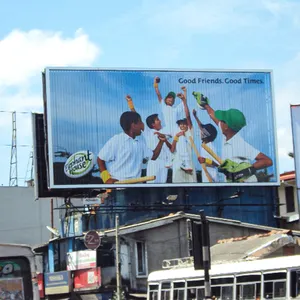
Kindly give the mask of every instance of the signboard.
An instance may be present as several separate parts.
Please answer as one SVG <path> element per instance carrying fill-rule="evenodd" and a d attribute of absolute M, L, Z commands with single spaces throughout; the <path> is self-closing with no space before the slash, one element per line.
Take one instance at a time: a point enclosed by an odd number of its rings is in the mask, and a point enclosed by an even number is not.
<path fill-rule="evenodd" d="M 92 230 L 88 232 L 87 233 L 84 238 L 84 243 L 87 248 L 93 250 L 97 249 L 100 245 L 101 241 L 99 234 L 98 235 L 97 231 Z"/>
<path fill-rule="evenodd" d="M 75 251 L 67 253 L 67 270 L 74 270 L 85 269 L 96 268 L 96 251 L 92 250 L 84 250 L 82 251 Z"/>
<path fill-rule="evenodd" d="M 45 289 L 45 295 L 63 294 L 71 292 L 72 288 L 71 276 L 71 272 L 65 271 L 60 271 L 62 272 L 45 273 L 44 279 Z"/>
<path fill-rule="evenodd" d="M 75 188 L 104 188 L 185 186 L 248 185 L 279 185 L 272 90 L 272 71 L 246 71 L 146 70 L 111 70 L 89 69 L 48 68 L 45 70 L 47 126 L 49 151 L 49 170 L 50 188 L 56 189 Z"/>
<path fill-rule="evenodd" d="M 296 180 L 297 192 L 297 196 L 299 211 L 298 213 L 300 214 L 300 178 L 299 173 L 300 175 L 300 141 L 300 105 L 291 105 L 291 114 L 293 142 L 294 156 L 295 168 Z"/>
<path fill-rule="evenodd" d="M 101 271 L 100 267 L 97 268 L 85 270 L 78 270 L 74 271 L 74 290 L 76 291 L 83 290 L 98 289 L 101 285 Z"/>
<path fill-rule="evenodd" d="M 83 205 L 97 205 L 101 204 L 101 199 L 98 197 L 94 197 L 96 198 L 84 198 L 83 201 Z"/>

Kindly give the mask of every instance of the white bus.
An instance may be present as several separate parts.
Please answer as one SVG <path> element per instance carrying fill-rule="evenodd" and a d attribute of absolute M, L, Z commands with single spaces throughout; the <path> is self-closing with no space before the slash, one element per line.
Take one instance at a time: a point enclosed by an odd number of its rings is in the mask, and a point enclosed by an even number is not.
<path fill-rule="evenodd" d="M 262 299 L 300 299 L 300 255 L 281 257 L 242 262 L 217 264 L 213 264 L 210 270 L 211 288 L 211 293 L 214 299 L 226 299 L 230 300 L 251 299 L 255 300 Z M 204 299 L 204 274 L 203 270 L 194 270 L 194 267 L 174 267 L 171 269 L 157 271 L 150 273 L 148 277 L 148 285 L 147 300 L 200 300 Z"/>
<path fill-rule="evenodd" d="M 33 252 L 30 246 L 17 244 L 0 244 L 0 299 L 11 300 L 9 299 L 20 300 L 40 300 L 36 276 L 35 257 Z"/>

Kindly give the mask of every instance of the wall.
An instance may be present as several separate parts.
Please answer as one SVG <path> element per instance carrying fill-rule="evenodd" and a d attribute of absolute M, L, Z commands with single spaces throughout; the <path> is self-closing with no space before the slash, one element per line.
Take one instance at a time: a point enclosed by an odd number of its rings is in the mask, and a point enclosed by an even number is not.
<path fill-rule="evenodd" d="M 35 201 L 34 191 L 34 187 L 0 187 L 0 243 L 20 243 L 24 244 L 35 245 L 47 242 L 50 237 L 50 233 L 45 227 L 51 223 L 50 210 L 50 199 L 46 199 Z M 59 224 L 59 210 L 54 211 L 54 225 L 58 228 Z M 54 199 L 54 207 L 61 205 L 61 200 L 57 199 Z"/>

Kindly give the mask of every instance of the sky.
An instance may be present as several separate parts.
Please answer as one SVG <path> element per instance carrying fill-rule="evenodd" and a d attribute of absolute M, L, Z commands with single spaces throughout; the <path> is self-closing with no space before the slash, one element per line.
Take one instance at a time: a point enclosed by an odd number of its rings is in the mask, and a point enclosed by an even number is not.
<path fill-rule="evenodd" d="M 47 66 L 79 66 L 119 68 L 182 68 L 205 69 L 272 69 L 274 76 L 274 95 L 275 99 L 279 165 L 280 172 L 294 170 L 294 161 L 287 156 L 288 151 L 293 151 L 290 115 L 290 104 L 299 104 L 300 55 L 300 1 L 284 0 L 214 0 L 210 1 L 194 0 L 150 0 L 106 1 L 92 0 L 88 1 L 66 0 L 39 1 L 35 0 L 21 1 L 8 1 L 0 0 L 1 10 L 0 45 L 0 162 L 0 185 L 8 185 L 9 181 L 12 134 L 12 119 L 11 111 L 17 111 L 17 149 L 19 185 L 23 185 L 26 177 L 30 176 L 30 156 L 32 141 L 30 112 L 43 112 L 41 72 Z"/>

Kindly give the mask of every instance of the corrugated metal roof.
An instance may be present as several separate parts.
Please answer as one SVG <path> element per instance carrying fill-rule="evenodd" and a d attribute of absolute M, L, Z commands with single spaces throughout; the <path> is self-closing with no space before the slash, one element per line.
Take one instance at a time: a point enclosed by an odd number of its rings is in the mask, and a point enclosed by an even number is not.
<path fill-rule="evenodd" d="M 211 256 L 214 263 L 219 263 L 231 261 L 250 260 L 255 259 L 262 258 L 270 254 L 280 248 L 286 245 L 293 244 L 297 244 L 299 238 L 295 238 L 289 234 L 278 231 L 276 233 L 263 235 L 259 236 L 258 235 L 250 236 L 245 239 L 237 240 L 233 242 L 221 243 L 215 245 L 211 247 Z"/>

